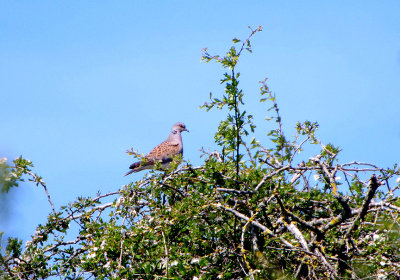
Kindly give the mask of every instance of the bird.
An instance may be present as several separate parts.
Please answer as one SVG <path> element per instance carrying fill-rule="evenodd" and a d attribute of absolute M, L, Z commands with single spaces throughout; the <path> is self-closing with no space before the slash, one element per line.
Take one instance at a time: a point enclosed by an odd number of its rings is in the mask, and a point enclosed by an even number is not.
<path fill-rule="evenodd" d="M 151 169 L 155 167 L 156 161 L 159 161 L 163 167 L 167 167 L 172 160 L 175 156 L 183 154 L 183 145 L 182 141 L 181 132 L 189 132 L 186 128 L 185 123 L 179 122 L 173 125 L 170 133 L 167 139 L 163 142 L 155 147 L 150 153 L 146 155 L 144 160 L 140 161 L 134 163 L 129 166 L 130 171 L 123 176 L 131 175 L 129 174 L 137 172 L 147 169 Z"/>

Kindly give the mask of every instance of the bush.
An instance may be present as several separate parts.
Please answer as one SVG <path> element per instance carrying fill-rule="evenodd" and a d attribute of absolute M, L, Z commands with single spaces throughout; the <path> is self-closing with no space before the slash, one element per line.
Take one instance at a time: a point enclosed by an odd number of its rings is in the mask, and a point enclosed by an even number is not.
<path fill-rule="evenodd" d="M 338 157 L 340 149 L 331 144 L 323 144 L 316 136 L 318 124 L 306 121 L 296 124 L 295 140 L 289 141 L 282 130 L 281 119 L 275 97 L 269 90 L 266 81 L 261 82 L 261 102 L 270 102 L 273 115 L 269 120 L 277 126 L 268 133 L 270 142 L 262 144 L 253 137 L 256 128 L 252 116 L 244 110 L 244 93 L 239 87 L 238 61 L 245 50 L 251 52 L 250 38 L 262 28 L 256 28 L 246 40 L 233 39 L 234 44 L 224 56 L 212 56 L 204 49 L 203 59 L 221 64 L 227 71 L 221 81 L 225 86 L 225 93 L 218 97 L 210 96 L 210 101 L 202 106 L 206 110 L 215 109 L 227 111 L 227 117 L 220 122 L 215 141 L 219 149 L 210 153 L 203 151 L 204 165 L 193 166 L 184 161 L 180 168 L 178 159 L 167 172 L 150 171 L 150 176 L 125 186 L 113 193 L 99 194 L 95 197 L 82 198 L 50 214 L 46 225 L 39 225 L 31 240 L 23 246 L 19 240 L 11 238 L 2 252 L 0 263 L 3 279 L 43 279 L 57 276 L 66 279 L 222 279 L 303 279 L 375 278 L 396 279 L 400 277 L 399 224 L 400 203 L 398 195 L 399 181 L 394 183 L 394 176 L 399 175 L 397 166 L 384 169 L 368 163 L 340 163 Z M 45 184 L 40 177 L 31 172 L 32 165 L 21 158 L 6 170 L 14 172 L 16 183 L 25 173 L 38 184 L 44 187 L 51 203 Z M 307 157 L 302 150 L 311 145 L 321 148 L 318 155 Z"/>

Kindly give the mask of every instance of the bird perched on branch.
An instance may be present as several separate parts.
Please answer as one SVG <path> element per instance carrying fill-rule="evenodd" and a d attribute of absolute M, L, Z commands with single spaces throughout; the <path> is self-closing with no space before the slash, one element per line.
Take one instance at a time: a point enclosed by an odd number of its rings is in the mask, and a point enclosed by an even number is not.
<path fill-rule="evenodd" d="M 144 160 L 136 162 L 130 165 L 130 171 L 125 174 L 126 176 L 132 173 L 147 169 L 153 169 L 157 161 L 161 163 L 162 167 L 166 167 L 172 161 L 175 156 L 183 154 L 183 145 L 182 141 L 181 132 L 185 131 L 189 132 L 186 128 L 185 124 L 178 122 L 172 126 L 171 131 L 167 139 L 163 142 L 154 148 L 149 154 L 145 156 Z"/>

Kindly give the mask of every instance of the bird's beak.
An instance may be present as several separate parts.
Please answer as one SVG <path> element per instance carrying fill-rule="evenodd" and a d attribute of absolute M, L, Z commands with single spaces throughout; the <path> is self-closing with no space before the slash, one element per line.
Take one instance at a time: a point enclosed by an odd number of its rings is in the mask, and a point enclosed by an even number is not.
<path fill-rule="evenodd" d="M 188 132 L 190 131 L 185 128 L 184 132 L 185 131 Z"/>

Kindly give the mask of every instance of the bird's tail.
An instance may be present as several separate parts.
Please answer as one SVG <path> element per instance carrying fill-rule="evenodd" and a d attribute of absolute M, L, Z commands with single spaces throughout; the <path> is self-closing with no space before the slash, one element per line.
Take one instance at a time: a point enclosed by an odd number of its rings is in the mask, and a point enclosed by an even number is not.
<path fill-rule="evenodd" d="M 125 176 L 129 175 L 135 172 L 137 172 L 137 170 L 131 170 L 124 175 Z"/>
<path fill-rule="evenodd" d="M 133 173 L 138 172 L 142 170 L 149 169 L 151 169 L 154 164 L 154 161 L 150 160 L 146 162 L 139 161 L 134 163 L 128 168 L 132 169 L 123 176 L 125 176 L 129 175 Z"/>

